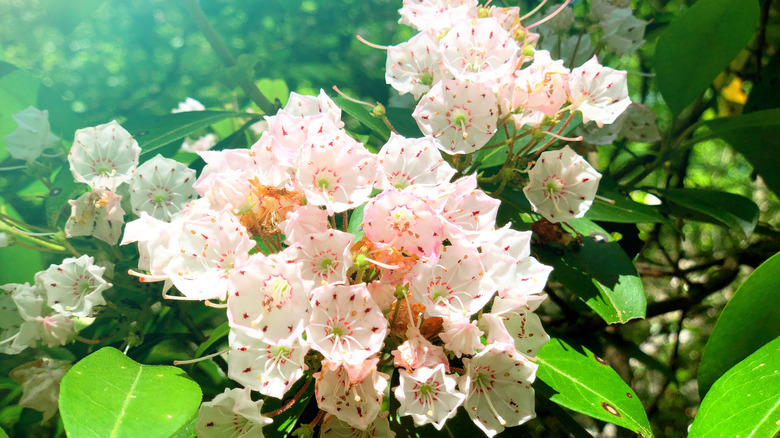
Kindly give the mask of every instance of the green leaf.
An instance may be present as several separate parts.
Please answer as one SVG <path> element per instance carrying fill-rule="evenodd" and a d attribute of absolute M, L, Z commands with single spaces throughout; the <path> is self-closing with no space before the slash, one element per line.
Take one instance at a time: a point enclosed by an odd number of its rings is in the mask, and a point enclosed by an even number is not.
<path fill-rule="evenodd" d="M 670 25 L 658 38 L 654 62 L 658 87 L 665 100 L 674 114 L 679 114 L 692 102 L 703 93 L 721 71 L 725 69 L 728 65 L 747 44 L 752 36 L 760 13 L 757 0 L 699 0 Z"/>
<path fill-rule="evenodd" d="M 780 194 L 780 172 L 776 172 L 780 165 L 780 136 L 776 135 L 780 127 L 780 108 L 777 108 L 738 116 L 710 120 L 705 124 L 713 131 L 708 135 L 721 138 L 732 146 L 735 150 L 744 155 L 753 166 L 755 170 L 764 180 L 769 188 L 776 194 Z"/>
<path fill-rule="evenodd" d="M 405 108 L 387 107 L 386 110 L 386 116 L 398 133 L 408 138 L 419 138 L 423 136 L 415 120 L 411 115 L 411 110 Z"/>
<path fill-rule="evenodd" d="M 733 367 L 717 380 L 704 398 L 690 430 L 689 438 L 732 437 L 758 438 L 775 436 L 780 429 L 780 351 L 780 338 L 776 338 Z"/>
<path fill-rule="evenodd" d="M 198 384 L 193 381 L 179 368 L 168 366 L 156 366 L 140 365 L 114 348 L 105 347 L 81 360 L 70 369 L 61 382 L 59 404 L 60 411 L 68 436 L 81 438 L 154 437 L 168 438 L 185 426 L 196 413 L 200 404 L 202 395 Z"/>
<path fill-rule="evenodd" d="M 314 389 L 315 385 L 312 381 L 304 391 L 300 397 L 292 406 L 281 413 L 273 417 L 273 424 L 263 428 L 263 436 L 270 438 L 281 438 L 288 437 L 297 423 L 299 418 L 309 403 L 313 401 Z M 270 397 L 267 398 L 263 406 L 265 413 L 271 412 L 280 408 L 283 400 L 288 400 L 300 391 L 301 388 L 310 377 L 304 376 L 287 392 L 282 400 Z"/>
<path fill-rule="evenodd" d="M 780 54 L 775 52 L 774 56 L 769 60 L 768 64 L 761 69 L 758 80 L 754 82 L 746 103 L 743 109 L 744 114 L 756 111 L 780 107 L 780 93 L 776 93 L 776 88 L 780 80 Z"/>
<path fill-rule="evenodd" d="M 43 268 L 42 254 L 39 251 L 15 245 L 0 248 L 0 266 L 7 267 L 14 267 L 11 269 L 0 269 L 0 284 L 32 282 L 36 273 Z M 13 208 L 0 197 L 0 212 L 18 220 L 22 219 Z"/>
<path fill-rule="evenodd" d="M 88 186 L 84 184 L 75 181 L 73 175 L 68 166 L 62 165 L 52 183 L 52 189 L 44 202 L 44 209 L 48 224 L 53 227 L 56 225 L 65 208 L 69 207 L 68 200 L 75 199 L 87 190 Z"/>
<path fill-rule="evenodd" d="M 363 220 L 364 206 L 361 206 L 353 210 L 349 218 L 347 231 L 355 236 L 355 242 L 359 241 L 363 238 L 364 234 L 363 225 Z"/>
<path fill-rule="evenodd" d="M 635 393 L 608 364 L 584 347 L 568 343 L 553 337 L 539 352 L 537 357 L 539 366 L 537 373 L 537 381 L 534 385 L 537 391 L 559 405 L 584 414 L 631 430 L 647 438 L 652 437 L 649 421 L 642 405 Z M 540 379 L 544 384 L 538 384 Z"/>
<path fill-rule="evenodd" d="M 759 210 L 757 205 L 752 201 L 742 196 L 730 193 L 713 190 L 685 188 L 683 189 L 656 189 L 657 193 L 667 201 L 676 205 L 672 213 L 682 217 L 696 219 L 695 213 L 699 213 L 713 219 L 719 223 L 747 235 L 752 233 L 759 219 Z"/>
<path fill-rule="evenodd" d="M 8 434 L 1 428 L 0 429 L 0 438 L 9 438 Z"/>
<path fill-rule="evenodd" d="M 156 150 L 170 143 L 183 138 L 192 133 L 209 126 L 221 120 L 231 117 L 239 117 L 244 115 L 240 113 L 217 111 L 193 111 L 173 114 L 140 117 L 128 119 L 122 126 L 137 140 L 142 149 L 141 156 L 151 157 Z"/>
<path fill-rule="evenodd" d="M 287 103 L 290 93 L 289 89 L 286 83 L 283 79 L 277 79 L 263 78 L 256 82 L 256 85 L 263 95 L 267 97 L 269 101 L 274 102 L 278 99 L 283 107 Z"/>
<path fill-rule="evenodd" d="M 762 264 L 748 277 L 729 301 L 719 317 L 704 350 L 698 374 L 699 393 L 703 396 L 717 379 L 729 369 L 768 342 L 780 336 L 780 305 L 780 275 L 780 252 Z"/>
<path fill-rule="evenodd" d="M 15 113 L 25 109 L 31 105 L 35 106 L 40 86 L 40 81 L 25 71 L 20 69 L 8 63 L 0 61 L 0 71 L 6 72 L 0 78 L 0 146 L 0 160 L 5 159 L 8 155 L 3 137 L 14 131 L 18 126 L 11 116 Z"/>
<path fill-rule="evenodd" d="M 355 118 L 368 128 L 384 142 L 388 140 L 390 136 L 390 130 L 381 119 L 375 117 L 370 113 L 365 105 L 356 103 L 339 96 L 333 99 L 336 104 L 345 112 Z"/>
<path fill-rule="evenodd" d="M 553 266 L 552 277 L 560 282 L 581 299 L 609 324 L 626 322 L 635 318 L 643 318 L 646 311 L 646 300 L 642 283 L 633 264 L 623 249 L 605 230 L 587 219 L 576 219 L 568 222 L 583 238 L 582 244 L 578 246 L 574 243 L 565 247 L 555 244 L 534 246 L 534 251 L 541 262 Z"/>
<path fill-rule="evenodd" d="M 620 192 L 616 183 L 605 178 L 602 178 L 598 190 L 598 194 L 608 199 L 614 201 L 614 204 L 599 198 L 595 199 L 591 207 L 585 214 L 585 218 L 595 221 L 613 222 L 620 223 L 669 223 L 668 219 L 659 213 L 657 209 L 651 206 L 639 203 L 634 201 L 627 195 Z"/>
<path fill-rule="evenodd" d="M 194 358 L 198 358 L 202 356 L 206 350 L 214 344 L 227 336 L 230 330 L 229 323 L 227 320 L 212 330 L 207 340 L 202 343 L 198 348 L 195 353 Z"/>

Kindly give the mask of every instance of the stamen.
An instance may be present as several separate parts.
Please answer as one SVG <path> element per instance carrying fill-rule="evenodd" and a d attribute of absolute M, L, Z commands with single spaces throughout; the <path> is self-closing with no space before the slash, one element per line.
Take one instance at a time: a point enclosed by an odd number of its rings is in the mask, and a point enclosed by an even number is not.
<path fill-rule="evenodd" d="M 574 137 L 565 137 L 549 131 L 542 131 L 542 133 L 547 134 L 555 138 L 565 141 L 569 141 L 573 142 L 582 141 L 582 136 Z"/>
<path fill-rule="evenodd" d="M 214 357 L 221 355 L 230 351 L 230 349 L 226 349 L 206 356 L 204 356 L 194 359 L 178 361 L 180 360 L 174 360 L 173 365 L 175 366 L 195 363 L 213 358 Z"/>
<path fill-rule="evenodd" d="M 570 2 L 572 0 L 566 0 L 563 4 L 550 15 L 537 22 L 530 25 L 526 27 L 526 29 L 530 29 L 534 27 L 542 24 L 548 21 L 563 10 Z"/>
<path fill-rule="evenodd" d="M 352 102 L 368 106 L 372 108 L 376 108 L 376 105 L 363 101 L 347 96 L 347 95 L 340 91 L 336 85 L 332 87 L 334 91 L 335 91 L 342 97 Z"/>
<path fill-rule="evenodd" d="M 615 203 L 615 201 L 611 199 L 607 198 L 604 197 L 599 195 L 595 195 L 595 199 L 596 198 L 611 204 L 614 205 Z"/>
<path fill-rule="evenodd" d="M 387 50 L 390 48 L 387 46 L 383 46 L 372 43 L 366 40 L 360 35 L 356 35 L 356 38 L 361 42 L 365 44 L 370 47 L 383 50 Z"/>
<path fill-rule="evenodd" d="M 523 16 L 519 18 L 520 23 L 524 19 L 528 18 L 537 12 L 546 4 L 547 0 L 543 0 L 538 6 Z"/>
<path fill-rule="evenodd" d="M 485 392 L 485 398 L 493 415 L 497 418 L 502 426 L 506 426 L 506 421 L 500 416 L 495 408 L 492 403 L 489 396 Z"/>

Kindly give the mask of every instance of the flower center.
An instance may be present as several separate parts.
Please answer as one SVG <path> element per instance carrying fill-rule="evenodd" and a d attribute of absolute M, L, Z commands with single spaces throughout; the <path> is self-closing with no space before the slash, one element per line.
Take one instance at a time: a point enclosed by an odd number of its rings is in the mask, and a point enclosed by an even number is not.
<path fill-rule="evenodd" d="M 95 161 L 92 166 L 96 174 L 102 176 L 107 176 L 112 175 L 116 173 L 116 168 L 113 163 L 113 162 L 106 158 L 100 158 Z"/>
<path fill-rule="evenodd" d="M 283 277 L 279 275 L 273 275 L 263 283 L 263 295 L 262 304 L 266 309 L 267 311 L 271 311 L 273 307 L 280 309 L 292 298 L 292 287 L 288 281 Z"/>
<path fill-rule="evenodd" d="M 549 199 L 556 199 L 560 197 L 563 193 L 565 189 L 565 183 L 559 178 L 553 175 L 544 181 L 544 196 Z"/>

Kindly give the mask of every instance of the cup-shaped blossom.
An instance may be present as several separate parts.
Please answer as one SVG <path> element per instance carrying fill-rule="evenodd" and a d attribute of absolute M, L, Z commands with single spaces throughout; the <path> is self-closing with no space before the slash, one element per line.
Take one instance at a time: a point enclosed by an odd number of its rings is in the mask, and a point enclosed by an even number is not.
<path fill-rule="evenodd" d="M 266 395 L 281 399 L 284 395 L 302 375 L 306 367 L 304 363 L 304 357 L 309 349 L 308 345 L 298 337 L 288 338 L 275 342 L 268 338 L 256 339 L 248 336 L 240 331 L 230 329 L 229 336 L 230 350 L 228 354 L 228 377 L 246 387 Z"/>
<path fill-rule="evenodd" d="M 571 111 L 581 111 L 584 124 L 592 120 L 599 126 L 613 123 L 626 109 L 631 103 L 628 94 L 626 72 L 602 66 L 595 56 L 580 67 L 573 69 L 568 78 L 568 84 L 571 103 Z"/>
<path fill-rule="evenodd" d="M 279 227 L 285 237 L 287 243 L 291 245 L 296 242 L 300 242 L 311 234 L 324 232 L 328 230 L 328 215 L 326 211 L 318 206 L 310 205 L 304 205 L 296 208 L 286 213 L 286 220 L 279 222 Z"/>
<path fill-rule="evenodd" d="M 542 215 L 551 222 L 560 222 L 582 217 L 590 207 L 596 194 L 601 176 L 591 165 L 569 147 L 569 145 L 558 151 L 549 151 L 542 153 L 538 161 L 528 173 L 530 179 L 528 184 L 523 190 L 534 210 Z"/>
<path fill-rule="evenodd" d="M 321 88 L 319 94 L 316 96 L 301 95 L 291 91 L 288 101 L 283 110 L 291 115 L 303 118 L 321 115 L 332 121 L 337 128 L 341 128 L 344 124 L 341 120 L 341 109 Z"/>
<path fill-rule="evenodd" d="M 22 159 L 29 162 L 37 159 L 41 154 L 45 150 L 56 146 L 59 138 L 51 133 L 47 110 L 42 111 L 30 105 L 29 107 L 12 115 L 12 116 L 18 127 L 10 134 L 6 135 L 3 139 L 7 146 L 7 150 L 11 157 L 18 159 Z"/>
<path fill-rule="evenodd" d="M 502 26 L 496 18 L 490 17 L 464 21 L 455 25 L 440 41 L 440 50 L 444 67 L 458 80 L 474 82 L 495 87 L 499 86 L 509 80 L 516 67 L 519 48 L 516 42 Z"/>
<path fill-rule="evenodd" d="M 339 419 L 360 430 L 365 430 L 376 418 L 381 408 L 381 402 L 388 384 L 389 376 L 376 370 L 377 358 L 359 364 L 360 370 L 350 373 L 346 366 L 324 363 L 322 371 L 315 374 L 316 379 L 315 394 L 318 407 L 322 410 L 335 416 Z"/>
<path fill-rule="evenodd" d="M 76 181 L 86 183 L 93 188 L 103 188 L 113 191 L 121 184 L 130 180 L 138 162 L 141 149 L 135 139 L 122 127 L 115 120 L 111 122 L 93 127 L 81 129 L 76 131 L 73 145 L 68 156 L 71 171 Z"/>
<path fill-rule="evenodd" d="M 488 343 L 500 342 L 507 343 L 514 346 L 516 350 L 533 358 L 538 352 L 550 339 L 549 335 L 543 329 L 540 318 L 527 306 L 520 306 L 499 314 L 483 314 L 478 325 L 483 327 L 488 335 L 487 339 Z"/>
<path fill-rule="evenodd" d="M 354 235 L 333 229 L 319 233 L 311 234 L 306 238 L 295 244 L 294 248 L 297 250 L 296 260 L 302 264 L 302 275 L 304 279 L 312 281 L 316 284 L 347 282 L 347 270 L 354 264 L 350 249 L 354 243 Z"/>
<path fill-rule="evenodd" d="M 441 430 L 447 420 L 455 415 L 457 409 L 464 401 L 465 395 L 455 389 L 456 385 L 456 379 L 446 374 L 444 365 L 440 364 L 432 368 L 428 367 L 420 368 L 411 373 L 400 369 L 400 385 L 394 389 L 394 393 L 400 404 L 398 413 L 400 416 L 411 415 L 416 425 L 420 426 L 431 423 L 437 430 Z"/>
<path fill-rule="evenodd" d="M 488 86 L 455 80 L 442 80 L 433 86 L 431 90 L 421 99 L 413 113 L 415 119 L 422 133 L 435 139 L 437 147 L 449 154 L 460 154 L 471 153 L 484 147 L 495 132 L 498 120 L 497 98 Z"/>
<path fill-rule="evenodd" d="M 385 78 L 387 83 L 397 90 L 400 94 L 411 93 L 416 100 L 423 94 L 428 92 L 434 84 L 441 79 L 439 43 L 434 32 L 425 31 L 417 34 L 407 41 L 394 46 L 388 46 Z"/>
<path fill-rule="evenodd" d="M 125 212 L 121 206 L 121 196 L 113 192 L 101 188 L 97 188 L 92 191 L 85 193 L 75 200 L 67 201 L 71 206 L 71 214 L 66 223 L 64 231 L 67 237 L 84 236 L 93 236 L 112 245 L 117 243 L 121 235 Z"/>
<path fill-rule="evenodd" d="M 435 256 L 439 249 L 443 238 L 443 228 L 440 220 L 426 201 L 417 196 L 411 187 L 402 191 L 390 190 L 384 192 L 372 199 L 364 208 L 364 220 L 363 225 L 366 237 L 373 242 L 389 246 L 407 253 L 427 257 Z"/>
<path fill-rule="evenodd" d="M 408 25 L 422 31 L 425 30 L 431 30 L 440 35 L 460 22 L 477 17 L 478 5 L 478 0 L 403 0 L 403 6 L 399 11 L 401 16 L 399 23 Z"/>
<path fill-rule="evenodd" d="M 377 188 L 384 190 L 394 189 L 401 190 L 411 186 L 415 186 L 415 192 L 421 195 L 427 195 L 438 184 L 449 181 L 457 171 L 443 160 L 440 152 L 430 137 L 416 138 L 407 138 L 392 132 L 390 138 L 378 153 L 377 179 L 376 184 Z"/>
<path fill-rule="evenodd" d="M 477 351 L 483 349 L 484 346 L 481 341 L 481 336 L 485 333 L 477 327 L 477 321 L 471 321 L 466 317 L 452 317 L 450 318 L 445 318 L 443 322 L 443 329 L 439 336 L 445 343 L 445 348 L 453 353 L 458 357 L 464 355 L 472 355 Z"/>
<path fill-rule="evenodd" d="M 479 242 L 494 229 L 500 201 L 493 198 L 477 187 L 476 176 L 470 175 L 459 179 L 450 184 L 442 184 L 440 192 L 443 199 L 435 208 L 443 223 L 446 236 L 458 238 L 462 236 L 472 242 Z"/>
<path fill-rule="evenodd" d="M 7 284 L 0 287 L 0 353 L 9 354 L 17 354 L 27 348 L 33 346 L 37 336 L 33 333 L 28 333 L 30 329 L 27 322 L 31 318 L 41 315 L 44 298 L 35 286 L 25 284 Z"/>
<path fill-rule="evenodd" d="M 443 246 L 438 257 L 418 264 L 412 273 L 411 288 L 414 299 L 424 305 L 426 316 L 455 317 L 466 317 L 474 314 L 483 308 L 493 296 L 494 291 L 487 288 L 487 283 L 483 282 L 485 269 L 480 259 L 480 255 L 476 247 L 462 239 L 453 241 L 451 246 Z"/>
<path fill-rule="evenodd" d="M 268 339 L 273 342 L 300 336 L 308 322 L 310 309 L 307 291 L 311 288 L 311 282 L 304 281 L 301 275 L 301 265 L 295 262 L 288 252 L 265 256 L 260 253 L 253 254 L 246 263 L 236 267 L 236 273 L 231 276 L 231 292 L 228 298 L 228 317 L 231 327 L 257 339 Z"/>
<path fill-rule="evenodd" d="M 133 211 L 138 216 L 142 210 L 151 216 L 161 220 L 168 221 L 174 213 L 179 212 L 184 205 L 196 197 L 197 193 L 193 187 L 196 171 L 177 161 L 158 154 L 138 167 L 135 172 L 130 182 L 130 199 Z"/>
<path fill-rule="evenodd" d="M 36 283 L 42 286 L 46 290 L 47 305 L 58 312 L 67 315 L 81 317 L 91 317 L 93 306 L 105 304 L 103 291 L 113 286 L 102 278 L 105 268 L 94 264 L 94 259 L 86 254 L 78 258 L 68 258 L 58 265 L 53 264 L 47 269 L 36 274 Z"/>
<path fill-rule="evenodd" d="M 367 201 L 371 193 L 376 172 L 376 157 L 343 130 L 335 134 L 310 136 L 300 148 L 296 177 L 309 203 L 326 207 L 329 212 L 342 212 L 358 206 Z"/>
<path fill-rule="evenodd" d="M 516 351 L 513 346 L 498 343 L 491 344 L 471 359 L 463 359 L 466 373 L 459 378 L 458 387 L 467 395 L 464 404 L 469 415 L 474 422 L 488 437 L 492 437 L 506 428 L 522 424 L 535 417 L 534 402 L 534 391 L 531 385 L 535 379 L 537 365 Z"/>
<path fill-rule="evenodd" d="M 263 399 L 256 401 L 252 401 L 250 388 L 236 389 L 227 389 L 222 393 L 218 395 L 210 402 L 206 402 L 201 405 L 196 422 L 197 437 L 208 438 L 221 438 L 225 437 L 240 438 L 263 437 L 262 428 L 266 425 L 271 424 L 272 420 L 262 415 L 261 410 L 264 403 Z"/>
<path fill-rule="evenodd" d="M 312 312 L 310 322 L 306 329 L 307 341 L 329 361 L 333 363 L 345 362 L 354 365 L 359 364 L 380 351 L 387 331 L 388 323 L 379 307 L 373 300 L 364 283 L 354 285 L 327 285 L 316 288 L 313 292 L 311 300 Z"/>
<path fill-rule="evenodd" d="M 58 410 L 58 400 L 61 380 L 71 367 L 70 362 L 48 358 L 42 358 L 33 362 L 29 362 L 16 368 L 9 373 L 10 378 L 22 386 L 22 396 L 19 402 L 20 406 L 43 412 L 43 422 L 52 417 Z"/>

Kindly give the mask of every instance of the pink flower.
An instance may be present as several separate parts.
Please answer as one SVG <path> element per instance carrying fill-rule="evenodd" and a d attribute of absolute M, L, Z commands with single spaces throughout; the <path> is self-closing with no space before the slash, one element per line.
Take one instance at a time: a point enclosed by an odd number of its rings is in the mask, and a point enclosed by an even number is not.
<path fill-rule="evenodd" d="M 406 189 L 402 191 L 388 190 L 373 198 L 364 208 L 364 220 L 363 224 L 366 237 L 374 243 L 389 246 L 407 253 L 427 257 L 435 256 L 440 246 L 442 239 L 442 224 L 427 202 L 415 195 L 413 189 Z"/>
<path fill-rule="evenodd" d="M 445 32 L 456 24 L 462 21 L 477 17 L 477 8 L 478 4 L 477 0 L 403 0 L 403 6 L 399 11 L 401 18 L 398 23 L 409 25 L 419 30 L 433 30 L 440 34 Z"/>
<path fill-rule="evenodd" d="M 444 67 L 457 79 L 461 81 L 469 81 L 496 88 L 509 80 L 517 67 L 518 45 L 495 18 L 483 18 L 474 20 L 462 21 L 454 26 L 440 41 L 440 49 Z"/>
<path fill-rule="evenodd" d="M 467 318 L 450 317 L 443 320 L 443 331 L 438 335 L 445 343 L 445 348 L 453 353 L 458 357 L 464 355 L 473 355 L 477 351 L 484 348 L 480 338 L 484 334 L 477 326 L 477 321 L 471 321 Z"/>
<path fill-rule="evenodd" d="M 382 190 L 402 190 L 413 185 L 417 196 L 424 196 L 432 193 L 435 186 L 439 184 L 448 182 L 456 172 L 449 164 L 444 161 L 432 138 L 428 137 L 420 138 L 407 138 L 392 132 L 390 138 L 378 153 L 378 167 L 376 186 Z"/>
<path fill-rule="evenodd" d="M 432 368 L 438 365 L 443 365 L 445 371 L 449 371 L 449 362 L 445 353 L 442 347 L 434 345 L 422 336 L 418 328 L 409 324 L 406 335 L 408 339 L 395 350 L 391 352 L 394 357 L 394 365 L 398 367 L 403 367 L 410 371 L 424 367 Z"/>
<path fill-rule="evenodd" d="M 291 245 L 304 239 L 311 234 L 324 232 L 328 230 L 328 216 L 327 212 L 318 206 L 310 205 L 305 205 L 294 209 L 286 214 L 286 219 L 278 224 L 286 239 L 286 242 Z"/>

